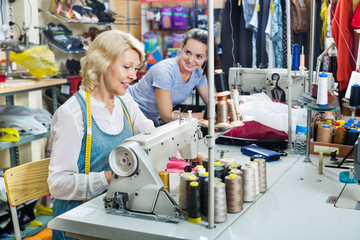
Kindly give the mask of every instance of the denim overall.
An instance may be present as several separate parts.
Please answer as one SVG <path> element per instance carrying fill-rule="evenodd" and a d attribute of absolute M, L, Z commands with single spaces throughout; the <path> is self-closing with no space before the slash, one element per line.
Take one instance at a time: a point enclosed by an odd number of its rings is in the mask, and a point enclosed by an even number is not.
<path fill-rule="evenodd" d="M 127 138 L 133 136 L 132 130 L 130 124 L 126 115 L 125 110 L 128 114 L 128 111 L 123 101 L 119 98 L 121 102 L 124 107 L 124 118 L 123 116 L 124 125 L 123 130 L 118 134 L 114 135 L 103 132 L 96 123 L 92 116 L 92 126 L 91 151 L 91 155 L 90 172 L 98 172 L 111 170 L 109 164 L 108 157 L 112 149 L 121 144 Z M 75 96 L 80 105 L 82 113 L 84 125 L 84 136 L 82 142 L 81 149 L 77 164 L 78 164 L 79 173 L 84 174 L 85 170 L 85 159 L 86 139 L 87 125 L 86 104 L 84 98 L 78 93 L 76 93 Z M 82 204 L 82 201 L 71 201 L 55 199 L 53 205 L 53 217 L 59 216 L 61 214 Z M 53 240 L 62 239 L 74 239 L 65 236 L 65 233 L 61 231 L 53 230 Z"/>

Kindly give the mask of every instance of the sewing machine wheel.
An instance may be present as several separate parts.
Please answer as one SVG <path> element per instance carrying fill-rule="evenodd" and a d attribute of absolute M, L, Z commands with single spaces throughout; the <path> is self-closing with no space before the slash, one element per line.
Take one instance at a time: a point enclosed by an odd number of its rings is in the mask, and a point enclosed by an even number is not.
<path fill-rule="evenodd" d="M 109 156 L 109 162 L 110 166 L 114 173 L 121 177 L 126 177 L 131 176 L 137 172 L 138 166 L 138 161 L 136 156 L 131 150 L 124 147 L 119 146 L 119 147 L 114 148 L 111 152 Z"/>

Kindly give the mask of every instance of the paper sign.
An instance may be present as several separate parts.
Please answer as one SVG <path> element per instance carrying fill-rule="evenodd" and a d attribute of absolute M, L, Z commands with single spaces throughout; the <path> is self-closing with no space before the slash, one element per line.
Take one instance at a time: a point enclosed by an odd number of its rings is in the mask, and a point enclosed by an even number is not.
<path fill-rule="evenodd" d="M 353 71 L 350 78 L 348 86 L 346 91 L 345 98 L 346 98 L 350 99 L 351 87 L 351 86 L 355 84 L 359 84 L 360 86 L 360 73 L 358 72 Z"/>

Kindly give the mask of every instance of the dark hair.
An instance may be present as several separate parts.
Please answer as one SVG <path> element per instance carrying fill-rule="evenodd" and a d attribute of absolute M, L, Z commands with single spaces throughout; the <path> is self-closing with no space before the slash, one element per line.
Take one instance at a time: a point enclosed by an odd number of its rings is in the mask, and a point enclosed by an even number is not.
<path fill-rule="evenodd" d="M 189 39 L 193 39 L 199 41 L 207 46 L 208 34 L 207 30 L 205 30 L 197 28 L 193 28 L 186 33 L 184 37 L 182 46 L 185 46 L 187 42 Z M 218 54 L 218 46 L 215 36 L 214 38 L 214 69 L 221 69 L 221 62 L 220 57 Z M 202 67 L 203 71 L 203 75 L 206 75 L 207 77 L 207 71 L 208 67 L 207 65 L 207 61 L 205 61 Z"/>

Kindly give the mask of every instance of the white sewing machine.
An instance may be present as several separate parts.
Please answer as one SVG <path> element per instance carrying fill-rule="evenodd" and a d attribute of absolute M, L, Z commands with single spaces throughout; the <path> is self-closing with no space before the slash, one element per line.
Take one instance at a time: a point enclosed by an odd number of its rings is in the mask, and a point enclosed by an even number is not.
<path fill-rule="evenodd" d="M 150 131 L 126 139 L 124 143 L 112 150 L 109 157 L 109 162 L 113 172 L 111 182 L 108 190 L 104 198 L 105 209 L 110 213 L 128 216 L 132 216 L 162 221 L 177 222 L 183 215 L 182 211 L 169 193 L 164 189 L 164 185 L 159 176 L 158 171 L 164 170 L 170 157 L 179 151 L 183 159 L 192 159 L 197 157 L 198 141 L 201 136 L 201 132 L 198 126 L 198 119 L 190 118 L 174 121 Z"/>
<path fill-rule="evenodd" d="M 277 81 L 278 82 L 278 86 L 285 91 L 286 95 L 286 101 L 288 101 L 288 95 L 289 97 L 288 88 L 288 70 L 283 68 L 266 69 L 248 68 L 234 67 L 229 69 L 229 76 L 228 81 L 230 89 L 238 89 L 241 95 L 247 92 L 249 94 L 264 92 L 271 98 L 273 98 L 271 92 L 276 86 Z M 292 99 L 296 101 L 297 100 L 302 97 L 302 95 L 308 88 L 308 71 L 305 71 L 305 74 L 300 74 L 300 72 L 292 72 L 291 75 L 293 81 L 292 86 Z M 334 79 L 332 73 L 328 73 L 329 84 L 328 89 L 334 89 Z"/>

